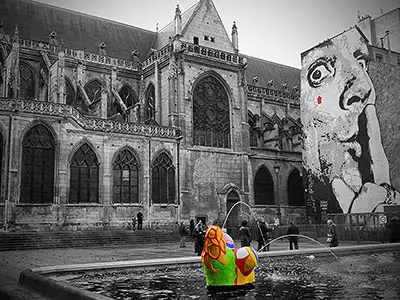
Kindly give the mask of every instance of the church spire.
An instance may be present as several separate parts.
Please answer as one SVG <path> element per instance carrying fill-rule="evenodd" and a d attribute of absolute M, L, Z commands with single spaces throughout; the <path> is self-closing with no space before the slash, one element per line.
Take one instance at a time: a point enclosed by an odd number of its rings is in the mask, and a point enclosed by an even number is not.
<path fill-rule="evenodd" d="M 239 51 L 238 42 L 238 34 L 237 27 L 235 21 L 233 23 L 232 30 L 232 34 L 231 32 L 232 37 L 232 41 L 233 47 L 236 53 L 237 52 Z"/>
<path fill-rule="evenodd" d="M 179 6 L 180 5 L 177 5 L 175 13 L 175 35 L 181 35 L 182 33 L 182 23 L 181 12 Z"/>

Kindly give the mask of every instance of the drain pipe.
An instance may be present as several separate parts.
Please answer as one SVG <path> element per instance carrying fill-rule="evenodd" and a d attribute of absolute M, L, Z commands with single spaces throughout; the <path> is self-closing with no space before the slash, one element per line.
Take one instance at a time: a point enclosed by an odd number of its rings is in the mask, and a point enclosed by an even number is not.
<path fill-rule="evenodd" d="M 6 189 L 5 193 L 4 212 L 4 220 L 3 227 L 6 232 L 8 229 L 8 209 L 10 198 L 10 177 L 11 155 L 11 149 L 12 129 L 12 123 L 13 113 L 11 110 L 9 114 L 8 139 L 7 151 L 8 157 L 6 167 Z"/>
<path fill-rule="evenodd" d="M 152 216 L 151 211 L 152 207 L 151 203 L 152 191 L 150 190 L 152 187 L 150 183 L 152 170 L 151 169 L 151 138 L 149 138 L 148 143 L 148 160 L 149 166 L 148 171 L 149 169 L 148 180 L 148 189 L 149 187 L 148 195 L 149 207 L 148 212 L 149 228 L 153 227 L 152 226 L 152 222 L 151 217 Z"/>
<path fill-rule="evenodd" d="M 181 196 L 180 189 L 180 142 L 183 138 L 183 136 L 181 135 L 176 138 L 177 142 L 177 198 L 178 210 L 178 214 L 177 218 L 179 223 L 181 219 L 181 207 L 180 194 Z"/>

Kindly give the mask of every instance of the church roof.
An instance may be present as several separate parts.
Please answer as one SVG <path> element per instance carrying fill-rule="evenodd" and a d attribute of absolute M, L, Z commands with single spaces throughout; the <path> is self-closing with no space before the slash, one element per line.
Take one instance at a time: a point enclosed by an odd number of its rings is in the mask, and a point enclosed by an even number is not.
<path fill-rule="evenodd" d="M 19 34 L 20 38 L 42 41 L 46 42 L 49 41 L 49 35 L 53 30 L 57 35 L 57 39 L 63 41 L 65 47 L 70 49 L 83 50 L 92 53 L 98 53 L 98 45 L 104 42 L 106 45 L 107 56 L 129 60 L 133 59 L 131 53 L 134 49 L 139 51 L 139 57 L 142 62 L 145 59 L 156 37 L 156 32 L 154 32 L 117 22 L 86 14 L 28 0 L 0 0 L 0 21 L 3 21 L 4 32 L 12 36 L 14 33 L 15 27 L 18 26 Z"/>
<path fill-rule="evenodd" d="M 280 64 L 257 58 L 251 56 L 243 55 L 247 60 L 248 65 L 246 71 L 246 79 L 248 84 L 268 88 L 268 81 L 273 80 L 274 84 L 273 89 L 283 91 L 283 84 L 287 83 L 288 92 L 294 93 L 293 87 L 297 86 L 300 90 L 300 71 L 302 70 L 293 67 Z M 258 83 L 253 83 L 253 78 L 258 76 Z"/>
<path fill-rule="evenodd" d="M 158 50 L 165 46 L 169 43 L 169 39 L 173 37 L 175 34 L 175 24 L 173 19 L 171 22 L 159 31 L 153 47 Z M 184 29 L 194 12 L 195 12 L 196 8 L 200 3 L 201 2 L 198 2 L 195 4 L 190 8 L 181 14 L 182 24 L 182 29 Z M 173 16 L 173 11 L 171 11 L 171 16 Z"/>

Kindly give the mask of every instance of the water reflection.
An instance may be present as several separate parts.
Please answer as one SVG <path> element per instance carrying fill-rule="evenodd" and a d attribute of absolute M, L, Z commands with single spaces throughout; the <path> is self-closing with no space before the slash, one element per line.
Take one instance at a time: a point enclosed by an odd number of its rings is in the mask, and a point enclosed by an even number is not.
<path fill-rule="evenodd" d="M 313 260 L 297 256 L 281 258 L 265 259 L 256 268 L 256 281 L 253 288 L 218 292 L 207 290 L 204 273 L 201 267 L 179 268 L 124 272 L 112 272 L 90 273 L 74 276 L 68 280 L 74 286 L 105 295 L 114 299 L 199 299 L 204 300 L 247 299 L 400 299 L 400 253 L 384 253 L 379 254 L 341 257 L 345 267 L 332 257 L 317 257 Z M 351 269 L 351 276 L 346 269 Z"/>

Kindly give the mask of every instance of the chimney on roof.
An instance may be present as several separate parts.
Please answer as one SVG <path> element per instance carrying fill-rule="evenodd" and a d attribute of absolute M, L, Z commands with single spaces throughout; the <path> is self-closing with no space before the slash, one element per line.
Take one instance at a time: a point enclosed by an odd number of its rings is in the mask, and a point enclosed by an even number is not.
<path fill-rule="evenodd" d="M 180 36 L 182 33 L 182 23 L 181 12 L 179 8 L 179 5 L 177 5 L 175 13 L 175 36 Z"/>
<path fill-rule="evenodd" d="M 232 41 L 233 47 L 236 53 L 237 52 L 239 51 L 238 44 L 238 34 L 237 27 L 235 21 L 233 23 L 231 37 L 232 35 Z"/>
<path fill-rule="evenodd" d="M 103 41 L 102 43 L 98 45 L 98 54 L 106 56 L 107 55 L 106 50 L 106 45 Z"/>

